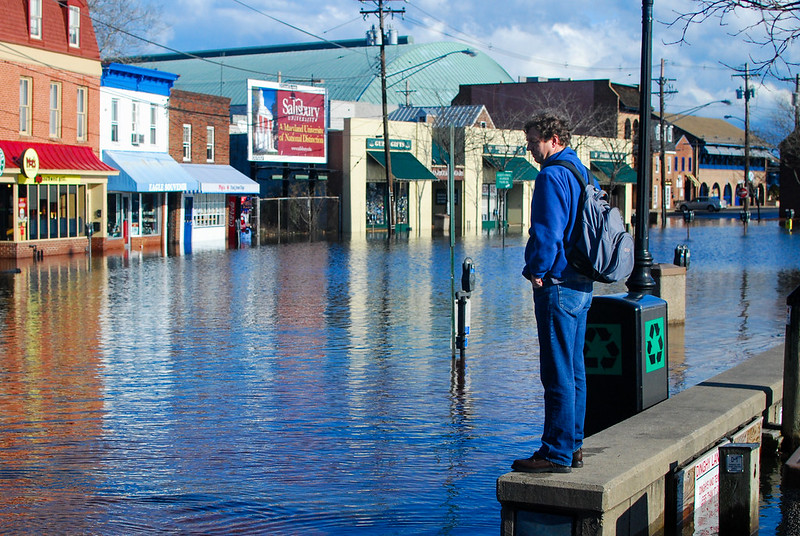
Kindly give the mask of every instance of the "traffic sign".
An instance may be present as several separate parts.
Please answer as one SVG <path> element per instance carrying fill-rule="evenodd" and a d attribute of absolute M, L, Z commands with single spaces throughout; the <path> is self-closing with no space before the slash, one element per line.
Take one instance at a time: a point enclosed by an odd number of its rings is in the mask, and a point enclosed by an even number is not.
<path fill-rule="evenodd" d="M 508 189 L 512 188 L 513 184 L 512 176 L 513 177 L 512 172 L 504 171 L 498 171 L 496 174 L 496 189 Z"/>

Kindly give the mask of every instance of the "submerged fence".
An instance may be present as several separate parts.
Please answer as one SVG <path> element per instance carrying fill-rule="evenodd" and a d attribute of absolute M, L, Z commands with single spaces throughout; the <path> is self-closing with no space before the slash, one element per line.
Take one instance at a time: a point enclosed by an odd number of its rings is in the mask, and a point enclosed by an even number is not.
<path fill-rule="evenodd" d="M 283 198 L 263 198 L 259 200 L 259 239 L 261 243 L 289 241 L 301 239 L 326 239 L 338 237 L 340 230 L 340 203 L 338 197 L 287 197 Z"/>

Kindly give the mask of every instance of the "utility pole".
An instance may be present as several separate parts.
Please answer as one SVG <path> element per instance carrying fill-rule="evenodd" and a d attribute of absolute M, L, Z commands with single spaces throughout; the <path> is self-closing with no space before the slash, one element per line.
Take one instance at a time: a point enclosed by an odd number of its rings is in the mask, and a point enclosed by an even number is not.
<path fill-rule="evenodd" d="M 661 186 L 661 198 L 662 226 L 666 226 L 667 218 L 666 187 L 666 158 L 665 154 L 666 148 L 666 126 L 664 117 L 665 111 L 665 93 L 673 94 L 678 92 L 674 90 L 665 91 L 665 86 L 669 81 L 673 81 L 676 79 L 668 79 L 664 77 L 664 60 L 662 57 L 660 67 L 660 78 L 656 81 L 659 85 L 660 115 L 660 164 Z"/>
<path fill-rule="evenodd" d="M 795 91 L 793 94 L 793 103 L 795 110 L 795 130 L 800 129 L 800 73 L 795 78 Z"/>
<path fill-rule="evenodd" d="M 795 90 L 792 95 L 792 105 L 794 109 L 795 115 L 795 122 L 794 126 L 795 130 L 800 129 L 800 73 L 793 78 L 783 78 L 779 80 L 788 82 L 794 80 L 795 82 Z"/>
<path fill-rule="evenodd" d="M 746 226 L 749 221 L 750 214 L 749 211 L 749 203 L 752 185 L 750 178 L 750 143 L 749 112 L 749 104 L 750 98 L 754 95 L 754 91 L 749 87 L 749 80 L 750 76 L 748 63 L 745 63 L 744 70 L 744 74 L 738 74 L 733 76 L 744 77 L 744 93 L 741 89 L 737 90 L 737 98 L 743 98 L 745 102 L 745 139 L 744 160 L 744 186 L 747 194 L 744 198 L 744 206 L 742 216 L 742 221 Z M 759 212 L 759 221 L 760 219 L 760 207 L 756 198 L 756 202 Z"/>
<path fill-rule="evenodd" d="M 418 90 L 413 90 L 409 89 L 409 82 L 407 79 L 405 82 L 405 90 L 397 90 L 398 93 L 400 93 L 404 94 L 405 98 L 405 106 L 407 107 L 411 106 L 410 98 L 410 94 L 414 93 Z"/>
<path fill-rule="evenodd" d="M 386 15 L 404 14 L 406 9 L 395 10 L 388 8 L 384 8 L 384 3 L 392 0 L 372 0 L 377 6 L 377 10 L 370 11 L 360 10 L 363 17 L 370 14 L 377 14 L 379 18 L 380 44 L 380 50 L 382 109 L 384 149 L 386 180 L 388 193 L 388 206 L 386 210 L 387 218 L 387 235 L 390 240 L 394 233 L 395 217 L 394 187 L 391 166 L 390 139 L 389 135 L 386 78 L 386 66 L 385 47 L 386 37 L 384 29 L 384 20 Z M 365 2 L 371 0 L 359 0 Z"/>

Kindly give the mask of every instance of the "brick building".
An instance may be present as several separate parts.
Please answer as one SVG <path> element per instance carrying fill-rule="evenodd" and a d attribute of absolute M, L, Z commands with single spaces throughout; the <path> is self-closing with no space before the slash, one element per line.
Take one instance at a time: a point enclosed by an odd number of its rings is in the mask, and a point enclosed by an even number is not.
<path fill-rule="evenodd" d="M 253 224 L 251 220 L 251 196 L 259 194 L 259 184 L 230 166 L 230 98 L 196 93 L 172 88 L 169 101 L 169 135 L 168 152 L 197 183 L 197 189 L 169 197 L 170 224 L 177 232 L 169 238 L 173 244 L 180 244 L 179 250 L 186 252 L 199 248 L 235 247 L 243 241 L 250 241 L 249 230 Z"/>
<path fill-rule="evenodd" d="M 103 219 L 106 179 L 117 172 L 99 160 L 99 92 L 101 68 L 99 53 L 86 0 L 71 0 L 67 2 L 0 0 L 0 11 L 3 15 L 3 32 L 0 36 L 0 149 L 0 257 L 31 257 L 35 251 L 47 254 L 60 254 L 86 251 L 88 225 Z"/>

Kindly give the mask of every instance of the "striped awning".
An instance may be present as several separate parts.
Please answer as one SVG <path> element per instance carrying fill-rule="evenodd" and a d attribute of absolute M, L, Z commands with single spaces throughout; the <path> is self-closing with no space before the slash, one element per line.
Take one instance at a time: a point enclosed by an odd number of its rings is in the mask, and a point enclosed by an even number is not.
<path fill-rule="evenodd" d="M 700 183 L 696 177 L 694 177 L 694 175 L 690 173 L 686 173 L 685 176 L 693 183 L 695 187 L 700 187 Z"/>

